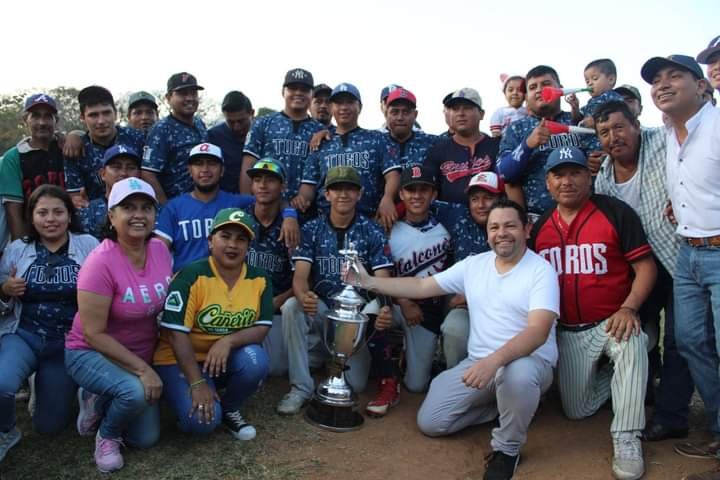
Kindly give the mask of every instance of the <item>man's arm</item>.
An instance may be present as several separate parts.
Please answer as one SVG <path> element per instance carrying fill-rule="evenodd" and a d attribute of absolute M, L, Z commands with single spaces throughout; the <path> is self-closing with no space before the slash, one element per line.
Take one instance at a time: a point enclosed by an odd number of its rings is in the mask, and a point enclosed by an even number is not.
<path fill-rule="evenodd" d="M 311 272 L 312 264 L 309 262 L 301 260 L 295 260 L 295 272 L 293 276 L 293 291 L 295 296 L 302 305 L 306 314 L 311 315 L 317 314 L 318 296 L 310 289 L 309 280 Z"/>
<path fill-rule="evenodd" d="M 385 185 L 384 194 L 378 206 L 377 217 L 380 223 L 384 228 L 386 232 L 390 232 L 394 223 L 397 219 L 397 213 L 395 207 L 395 199 L 399 190 L 400 180 L 400 174 L 398 170 L 393 170 L 388 172 L 384 175 L 385 181 Z"/>
<path fill-rule="evenodd" d="M 634 271 L 635 277 L 632 283 L 630 292 L 618 310 L 608 318 L 606 329 L 609 335 L 615 337 L 617 341 L 628 340 L 633 332 L 638 336 L 641 330 L 641 324 L 638 312 L 647 298 L 654 286 L 657 274 L 657 267 L 654 259 L 652 255 L 647 255 L 630 264 Z"/>
<path fill-rule="evenodd" d="M 242 158 L 241 167 L 239 178 L 239 190 L 241 194 L 251 195 L 251 179 L 247 174 L 247 170 L 251 168 L 253 164 L 257 161 L 257 158 L 252 155 L 248 154 L 244 154 Z"/>
<path fill-rule="evenodd" d="M 545 125 L 544 118 L 526 138 L 520 137 L 511 124 L 507 129 L 500 146 L 500 153 L 498 157 L 496 169 L 497 173 L 503 177 L 506 182 L 514 182 L 519 181 L 526 169 L 533 151 L 540 146 L 547 143 L 551 135 L 550 131 Z"/>
<path fill-rule="evenodd" d="M 398 278 L 394 277 L 389 277 L 389 269 L 383 269 L 375 272 L 375 276 L 370 276 L 359 261 L 357 264 L 359 275 L 353 271 L 343 270 L 343 278 L 345 282 L 367 290 L 399 298 L 420 299 L 439 296 L 449 293 L 443 290 L 432 276 L 423 278 L 411 277 Z"/>
<path fill-rule="evenodd" d="M 5 201 L 4 206 L 6 214 L 8 226 L 10 231 L 11 240 L 15 240 L 24 236 L 27 235 L 27 228 L 23 219 L 23 211 L 24 203 L 12 201 Z"/>
<path fill-rule="evenodd" d="M 152 186 L 156 194 L 159 203 L 163 204 L 167 203 L 167 197 L 157 177 L 156 173 L 146 170 L 141 170 L 141 178 Z"/>

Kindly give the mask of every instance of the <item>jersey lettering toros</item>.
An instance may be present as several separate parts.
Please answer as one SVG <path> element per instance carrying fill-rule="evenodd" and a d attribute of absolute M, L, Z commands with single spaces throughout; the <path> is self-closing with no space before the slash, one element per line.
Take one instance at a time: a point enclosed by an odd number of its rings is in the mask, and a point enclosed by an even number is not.
<path fill-rule="evenodd" d="M 250 265 L 265 270 L 272 281 L 273 290 L 276 295 L 285 292 L 292 287 L 292 266 L 288 250 L 283 241 L 278 240 L 281 230 L 283 220 L 279 213 L 268 227 L 263 226 L 257 218 L 254 211 L 254 206 L 251 205 L 243 209 L 256 220 L 255 237 L 250 244 L 246 258 L 246 262 Z"/>
<path fill-rule="evenodd" d="M 410 138 L 403 143 L 397 142 L 390 134 L 387 130 L 384 135 L 390 157 L 394 159 L 394 163 L 401 166 L 402 170 L 414 165 L 421 165 L 423 164 L 429 150 L 439 141 L 439 137 L 420 131 L 412 131 Z"/>
<path fill-rule="evenodd" d="M 245 145 L 244 153 L 259 159 L 266 157 L 270 157 L 282 163 L 285 169 L 287 187 L 283 197 L 288 200 L 297 196 L 301 180 L 303 167 L 309 154 L 309 142 L 315 133 L 325 128 L 322 124 L 309 117 L 300 121 L 294 121 L 282 111 L 256 119 L 253 123 L 247 138 Z"/>
<path fill-rule="evenodd" d="M 105 186 L 99 175 L 99 171 L 103 164 L 103 157 L 107 149 L 115 145 L 124 145 L 129 147 L 139 154 L 143 153 L 143 148 L 145 144 L 145 137 L 142 131 L 129 127 L 117 126 L 117 135 L 111 144 L 106 146 L 100 145 L 92 141 L 89 134 L 85 133 L 82 137 L 84 156 L 77 158 L 65 158 L 65 179 L 68 192 L 79 192 L 83 187 L 90 200 L 105 197 Z"/>
<path fill-rule="evenodd" d="M 330 168 L 338 166 L 351 166 L 357 170 L 362 180 L 363 193 L 358 205 L 358 211 L 371 217 L 376 212 L 384 191 L 384 174 L 395 170 L 399 171 L 401 167 L 389 154 L 383 134 L 377 131 L 358 128 L 341 135 L 335 134 L 330 140 L 323 143 L 318 151 L 311 154 L 303 169 L 302 183 L 310 184 L 317 187 L 317 194 L 316 201 L 320 210 L 326 214 L 329 210 L 329 205 L 324 195 L 324 185 L 326 174 Z"/>
<path fill-rule="evenodd" d="M 322 215 L 306 223 L 302 229 L 302 243 L 291 259 L 295 262 L 304 261 L 312 264 L 309 282 L 311 289 L 329 306 L 329 299 L 344 287 L 340 277 L 344 256 L 338 252 L 344 248 L 345 240 L 354 243 L 360 260 L 369 272 L 393 267 L 393 262 L 385 234 L 379 225 L 358 213 L 350 226 L 345 229 L 337 229 L 331 225 L 328 217 Z"/>
<path fill-rule="evenodd" d="M 205 125 L 199 117 L 193 117 L 193 125 L 189 125 L 177 119 L 170 114 L 154 125 L 148 134 L 146 145 L 143 155 L 142 169 L 155 173 L 162 188 L 169 200 L 193 189 L 193 183 L 187 168 L 190 151 L 195 146 L 206 141 L 207 137 L 207 131 Z"/>
<path fill-rule="evenodd" d="M 552 209 L 540 218 L 533 228 L 530 242 L 533 249 L 554 267 L 560 281 L 561 307 L 560 322 L 568 325 L 587 324 L 604 320 L 617 311 L 629 294 L 632 282 L 632 263 L 650 254 L 651 249 L 648 243 L 639 218 L 633 209 L 620 200 L 602 195 L 593 195 L 569 225 L 564 222 L 556 209 Z"/>

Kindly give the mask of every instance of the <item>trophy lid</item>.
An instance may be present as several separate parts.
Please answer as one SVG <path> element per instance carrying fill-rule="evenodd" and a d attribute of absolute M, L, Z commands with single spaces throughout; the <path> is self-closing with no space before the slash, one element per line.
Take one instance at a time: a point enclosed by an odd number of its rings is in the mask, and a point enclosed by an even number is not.
<path fill-rule="evenodd" d="M 358 311 L 367 303 L 364 298 L 358 294 L 352 286 L 346 285 L 344 289 L 338 294 L 333 296 L 334 308 L 326 313 L 329 318 L 340 321 L 355 323 L 362 323 L 367 322 L 367 316 Z"/>

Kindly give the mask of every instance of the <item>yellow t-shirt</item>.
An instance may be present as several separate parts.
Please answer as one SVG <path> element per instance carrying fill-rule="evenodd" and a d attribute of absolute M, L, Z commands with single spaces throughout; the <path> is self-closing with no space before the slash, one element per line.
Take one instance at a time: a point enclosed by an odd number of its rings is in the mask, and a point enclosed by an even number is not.
<path fill-rule="evenodd" d="M 225 336 L 246 328 L 259 325 L 272 327 L 273 303 L 272 285 L 265 271 L 245 264 L 240 276 L 232 290 L 229 290 L 225 282 L 218 274 L 212 256 L 192 263 L 182 269 L 171 282 L 165 304 L 161 325 L 162 329 L 158 345 L 154 355 L 154 365 L 169 365 L 178 363 L 168 338 L 170 329 L 188 333 L 198 362 L 204 361 L 207 353 L 215 341 Z"/>

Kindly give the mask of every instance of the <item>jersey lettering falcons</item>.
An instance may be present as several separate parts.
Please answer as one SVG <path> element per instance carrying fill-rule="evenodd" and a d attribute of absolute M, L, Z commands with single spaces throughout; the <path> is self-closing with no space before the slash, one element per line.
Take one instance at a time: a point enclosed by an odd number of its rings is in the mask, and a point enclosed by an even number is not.
<path fill-rule="evenodd" d="M 576 245 L 564 245 L 564 253 L 562 247 L 554 247 L 541 250 L 537 253 L 550 263 L 558 274 L 586 274 L 603 275 L 608 272 L 608 265 L 606 257 L 604 255 L 607 251 L 607 245 L 603 243 L 587 243 Z"/>

